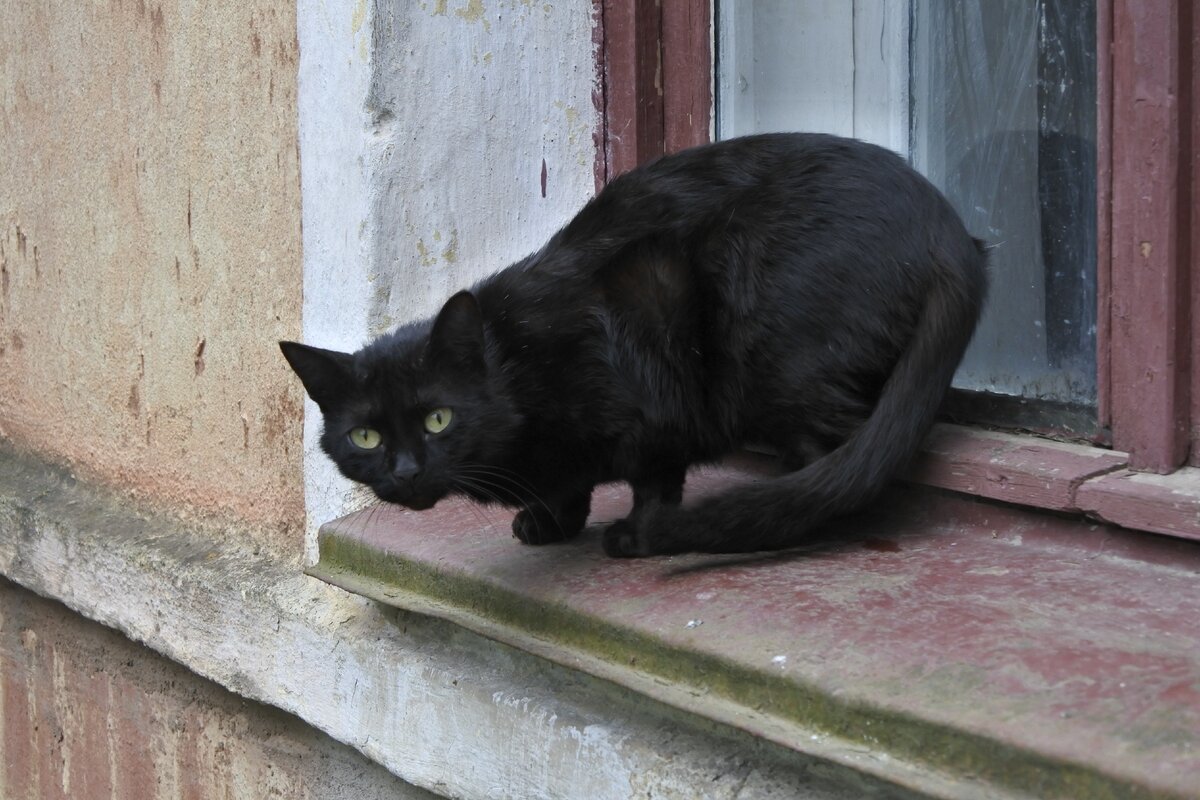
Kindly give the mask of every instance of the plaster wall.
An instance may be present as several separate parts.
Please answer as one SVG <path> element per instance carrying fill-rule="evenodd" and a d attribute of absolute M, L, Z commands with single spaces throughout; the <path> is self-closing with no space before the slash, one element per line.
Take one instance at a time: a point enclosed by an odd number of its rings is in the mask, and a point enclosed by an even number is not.
<path fill-rule="evenodd" d="M 0 580 L 0 765 L 0 795 L 9 800 L 57 799 L 84 800 L 221 800 L 277 798 L 289 800 L 432 800 L 436 796 L 402 781 L 354 750 L 338 743 L 289 714 L 240 698 L 211 682 L 97 624 L 85 620 L 64 607 Z"/>
<path fill-rule="evenodd" d="M 304 273 L 304 339 L 318 346 L 350 351 L 398 323 L 430 314 L 453 292 L 535 250 L 594 193 L 595 68 L 592 3 L 519 0 L 299 0 L 298 9 L 300 48 L 300 138 L 303 185 Z M 310 402 L 306 410 L 305 478 L 310 535 L 321 524 L 365 503 L 365 493 L 341 478 L 318 448 L 319 412 Z"/>
<path fill-rule="evenodd" d="M 98 0 L 81 4 L 0 0 L 0 97 L 4 106 L 0 134 L 0 436 L 106 483 L 170 507 L 249 521 L 285 546 L 298 547 L 302 504 L 300 481 L 301 394 L 276 349 L 275 340 L 299 335 L 301 298 L 299 173 L 296 126 L 296 24 L 293 6 L 261 0 L 228 3 L 211 0 Z"/>

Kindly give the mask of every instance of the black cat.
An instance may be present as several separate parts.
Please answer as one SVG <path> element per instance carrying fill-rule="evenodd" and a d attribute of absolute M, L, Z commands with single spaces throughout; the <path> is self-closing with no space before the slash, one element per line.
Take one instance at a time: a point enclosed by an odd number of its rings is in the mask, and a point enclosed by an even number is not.
<path fill-rule="evenodd" d="M 435 319 L 404 326 L 350 355 L 282 341 L 283 353 L 324 415 L 323 448 L 348 478 L 368 484 L 382 500 L 424 510 L 451 492 L 520 509 L 512 525 L 517 539 L 536 545 L 574 536 L 586 522 L 594 485 L 623 479 L 634 488 L 634 510 L 605 531 L 604 548 L 613 556 L 776 549 L 797 544 L 814 525 L 867 503 L 918 449 L 973 332 L 986 292 L 985 255 L 942 195 L 896 155 L 873 145 L 827 135 L 777 134 L 728 140 L 659 159 L 615 179 L 539 251 L 450 298 Z M 791 473 L 680 507 L 686 468 L 755 441 L 775 446 Z"/>

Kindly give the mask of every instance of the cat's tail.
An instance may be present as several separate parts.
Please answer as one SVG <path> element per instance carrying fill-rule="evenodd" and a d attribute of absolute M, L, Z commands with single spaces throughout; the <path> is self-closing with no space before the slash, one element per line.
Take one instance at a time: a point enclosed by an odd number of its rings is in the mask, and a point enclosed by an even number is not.
<path fill-rule="evenodd" d="M 870 416 L 841 446 L 801 470 L 753 484 L 737 487 L 688 508 L 663 506 L 638 521 L 638 530 L 613 531 L 604 544 L 611 555 L 629 556 L 684 552 L 746 552 L 787 548 L 801 543 L 809 530 L 830 518 L 856 510 L 875 497 L 889 481 L 914 456 L 932 424 L 956 368 L 972 336 L 986 293 L 986 259 L 982 243 L 968 238 L 958 253 L 935 255 L 934 283 L 909 344 L 895 365 Z"/>

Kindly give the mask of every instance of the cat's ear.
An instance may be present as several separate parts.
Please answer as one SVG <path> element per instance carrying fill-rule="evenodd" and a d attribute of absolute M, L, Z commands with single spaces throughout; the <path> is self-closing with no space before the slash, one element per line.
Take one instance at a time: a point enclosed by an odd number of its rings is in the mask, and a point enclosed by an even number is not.
<path fill-rule="evenodd" d="M 469 291 L 460 291 L 446 302 L 435 320 L 426 352 L 427 361 L 436 369 L 447 369 L 472 375 L 483 373 L 485 366 L 482 316 L 476 298 Z"/>
<path fill-rule="evenodd" d="M 344 397 L 353 375 L 353 356 L 345 353 L 322 349 L 290 341 L 280 341 L 279 346 L 288 363 L 300 378 L 308 394 L 323 411 L 336 405 L 339 399 Z"/>

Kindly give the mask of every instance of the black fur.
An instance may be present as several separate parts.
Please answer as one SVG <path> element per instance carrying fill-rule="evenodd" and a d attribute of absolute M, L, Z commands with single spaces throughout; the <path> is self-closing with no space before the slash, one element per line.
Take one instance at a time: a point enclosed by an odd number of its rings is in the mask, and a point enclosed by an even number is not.
<path fill-rule="evenodd" d="M 610 555 L 633 556 L 690 551 L 728 552 L 783 548 L 796 544 L 819 522 L 862 506 L 912 457 L 927 431 L 976 324 L 986 290 L 985 254 L 940 193 L 895 155 L 878 147 L 826 135 L 778 134 L 730 140 L 659 159 L 614 180 L 541 250 L 450 299 L 436 319 L 403 327 L 350 356 L 282 342 L 284 353 L 325 415 L 323 447 L 347 477 L 368 484 L 385 500 L 423 509 L 451 491 L 520 508 L 512 530 L 531 545 L 573 536 L 584 526 L 594 485 L 622 479 L 634 487 L 635 509 L 604 534 Z M 685 509 L 679 505 L 686 468 L 757 441 L 779 448 L 791 473 L 758 484 L 736 488 Z M 348 431 L 360 425 L 380 430 L 385 445 L 366 453 L 347 441 Z M 453 423 L 439 435 L 424 432 L 422 419 L 438 406 L 453 409 Z"/>

